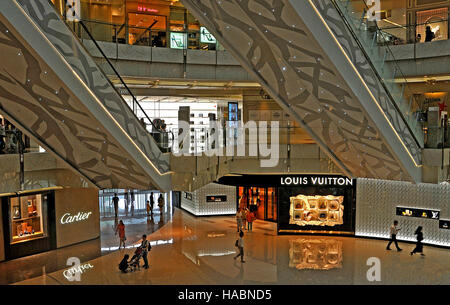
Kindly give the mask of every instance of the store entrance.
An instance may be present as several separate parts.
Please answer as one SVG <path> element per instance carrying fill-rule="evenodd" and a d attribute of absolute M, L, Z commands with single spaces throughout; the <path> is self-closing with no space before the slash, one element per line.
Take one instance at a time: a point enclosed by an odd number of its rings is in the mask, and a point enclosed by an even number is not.
<path fill-rule="evenodd" d="M 277 195 L 276 188 L 270 187 L 238 187 L 238 193 L 239 202 L 238 204 L 240 208 L 246 208 L 255 213 L 256 218 L 262 220 L 272 221 L 277 222 Z"/>
<path fill-rule="evenodd" d="M 166 16 L 144 14 L 138 13 L 128 13 L 128 21 L 129 25 L 128 29 L 129 35 L 128 39 L 130 44 L 135 45 L 141 45 L 157 47 L 166 47 L 166 25 L 167 23 Z"/>

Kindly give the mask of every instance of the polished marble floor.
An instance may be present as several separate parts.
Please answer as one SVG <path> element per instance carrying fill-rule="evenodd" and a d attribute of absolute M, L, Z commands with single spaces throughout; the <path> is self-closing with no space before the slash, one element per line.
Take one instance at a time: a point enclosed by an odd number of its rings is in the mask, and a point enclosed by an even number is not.
<path fill-rule="evenodd" d="M 67 268 L 67 259 L 71 257 L 77 257 L 82 264 L 102 256 L 107 255 L 117 250 L 119 245 L 118 237 L 114 233 L 114 227 L 115 221 L 114 217 L 102 217 L 100 223 L 101 237 L 93 240 L 51 251 L 8 261 L 4 262 L 0 262 L 0 285 L 9 284 L 18 282 L 33 278 Z M 156 207 L 151 217 L 146 217 L 146 211 L 138 211 L 132 216 L 130 212 L 126 217 L 123 210 L 119 211 L 119 220 L 123 220 L 126 226 L 126 233 L 127 239 L 126 246 L 134 244 L 140 240 L 142 234 L 150 234 L 161 228 L 168 222 L 172 220 L 172 207 L 168 206 L 162 212 Z"/>
<path fill-rule="evenodd" d="M 68 267 L 19 282 L 18 284 L 60 284 L 67 285 L 80 284 L 84 285 L 99 284 L 165 284 L 169 285 L 182 284 L 311 284 L 450 284 L 450 250 L 432 247 L 424 247 L 425 257 L 408 255 L 414 245 L 400 242 L 403 252 L 385 250 L 386 242 L 382 240 L 365 239 L 345 237 L 293 236 L 276 236 L 276 224 L 256 220 L 253 232 L 245 234 L 245 263 L 232 259 L 236 252 L 234 245 L 237 235 L 234 217 L 195 217 L 176 208 L 174 214 L 166 218 L 159 229 L 148 235 L 153 247 L 149 255 L 150 269 L 124 274 L 119 272 L 117 266 L 125 253 L 132 254 L 133 244 L 137 243 L 143 227 L 152 225 L 145 218 L 128 227 L 129 237 L 135 240 L 128 245 L 128 249 L 114 250 L 114 244 L 101 246 L 109 249 L 105 255 L 89 260 L 83 260 L 81 269 L 68 274 Z M 368 267 L 367 260 L 372 257 L 378 258 L 380 262 L 381 282 L 368 282 L 367 277 Z M 75 273 L 80 281 L 73 281 Z"/>

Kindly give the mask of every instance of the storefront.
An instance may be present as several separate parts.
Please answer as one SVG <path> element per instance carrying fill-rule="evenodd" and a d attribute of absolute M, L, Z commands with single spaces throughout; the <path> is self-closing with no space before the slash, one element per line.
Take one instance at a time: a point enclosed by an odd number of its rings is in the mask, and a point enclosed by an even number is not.
<path fill-rule="evenodd" d="M 245 208 L 255 212 L 258 219 L 278 222 L 278 234 L 327 234 L 354 235 L 355 229 L 355 181 L 344 176 L 332 175 L 241 175 L 239 176 L 226 176 L 219 179 L 219 183 L 229 185 L 235 185 L 237 189 L 238 199 L 236 203 L 238 207 Z"/>
<path fill-rule="evenodd" d="M 104 41 L 159 47 L 167 47 L 179 49 L 193 49 L 216 50 L 217 42 L 213 35 L 194 18 L 179 1 L 175 0 L 91 0 L 79 0 L 79 15 L 95 39 L 99 41 Z M 63 1 L 57 0 L 52 0 L 57 10 L 64 16 L 68 10 Z M 84 32 L 79 35 L 86 35 Z"/>
<path fill-rule="evenodd" d="M 195 216 L 207 216 L 230 215 L 236 214 L 236 192 L 235 187 L 232 187 L 215 183 L 210 183 L 192 192 L 181 192 L 180 204 L 182 209 Z"/>
<path fill-rule="evenodd" d="M 0 212 L 0 260 L 8 260 L 56 249 L 80 242 L 98 238 L 99 232 L 98 191 L 94 189 L 65 189 L 59 187 L 45 189 L 16 192 L 18 193 L 3 194 L 0 198 L 1 207 Z"/>

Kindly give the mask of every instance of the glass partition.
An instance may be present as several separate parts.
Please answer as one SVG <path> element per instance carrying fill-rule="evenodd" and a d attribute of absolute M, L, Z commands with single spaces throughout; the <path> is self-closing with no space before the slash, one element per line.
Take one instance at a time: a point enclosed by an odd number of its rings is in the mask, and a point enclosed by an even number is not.
<path fill-rule="evenodd" d="M 391 39 L 388 33 L 380 29 L 377 24 L 376 20 L 371 20 L 368 16 L 369 9 L 364 0 L 357 0 L 353 1 L 347 0 L 333 0 L 336 6 L 360 45 L 373 67 L 381 82 L 385 87 L 390 95 L 395 106 L 402 116 L 405 122 L 411 131 L 420 147 L 424 147 L 424 133 L 422 124 L 419 119 L 420 113 L 420 106 L 412 91 L 409 87 L 406 79 L 403 74 L 389 45 L 383 43 Z M 386 62 L 390 60 L 389 64 Z"/>

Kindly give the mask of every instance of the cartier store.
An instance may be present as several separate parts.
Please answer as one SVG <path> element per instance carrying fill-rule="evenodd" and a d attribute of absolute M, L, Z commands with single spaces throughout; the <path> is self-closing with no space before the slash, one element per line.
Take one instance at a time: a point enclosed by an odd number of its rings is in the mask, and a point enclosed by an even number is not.
<path fill-rule="evenodd" d="M 266 220 L 277 222 L 278 234 L 309 234 L 354 235 L 355 231 L 356 191 L 356 180 L 338 175 L 240 175 L 226 176 L 219 179 L 219 183 L 237 186 L 237 207 L 246 208 L 256 214 L 257 219 Z"/>
<path fill-rule="evenodd" d="M 98 191 L 94 189 L 74 189 L 58 187 L 45 189 L 24 191 L 15 193 L 1 194 L 0 199 L 0 261 L 13 259 L 55 249 L 79 242 L 97 238 L 99 233 Z"/>

